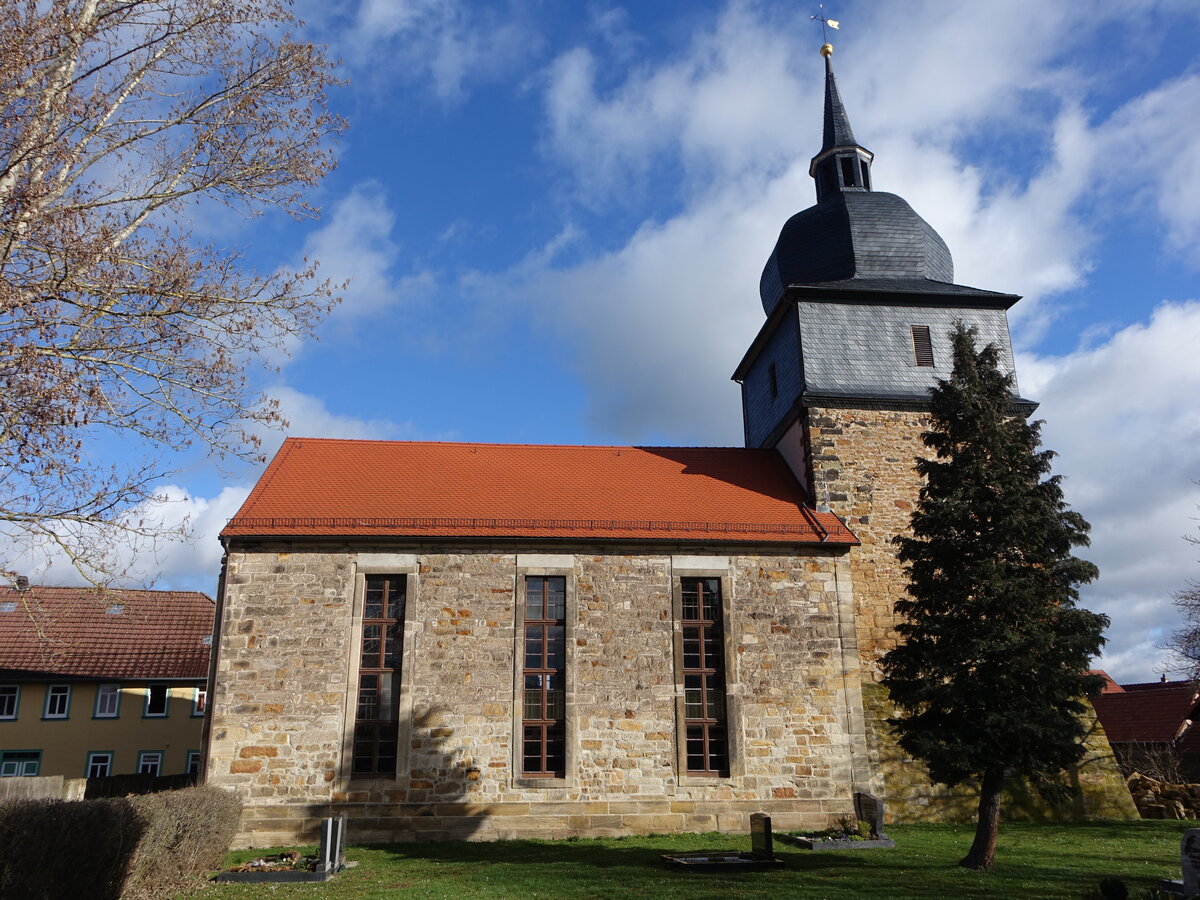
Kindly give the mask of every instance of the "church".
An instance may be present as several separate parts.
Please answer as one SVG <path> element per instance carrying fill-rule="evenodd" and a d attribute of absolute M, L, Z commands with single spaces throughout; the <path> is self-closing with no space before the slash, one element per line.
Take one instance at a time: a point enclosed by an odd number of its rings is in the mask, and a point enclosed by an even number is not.
<path fill-rule="evenodd" d="M 778 829 L 822 828 L 853 812 L 855 792 L 873 792 L 912 819 L 933 808 L 934 792 L 897 753 L 883 723 L 890 710 L 877 680 L 879 658 L 894 644 L 894 605 L 907 583 L 890 539 L 906 530 L 921 485 L 912 461 L 922 453 L 930 387 L 950 373 L 949 331 L 960 320 L 999 348 L 1007 368 L 1014 367 L 1006 313 L 1019 297 L 956 284 L 948 246 L 902 197 L 872 189 L 872 153 L 858 143 L 842 104 L 826 44 L 823 142 L 810 167 L 817 201 L 785 222 L 758 286 L 766 320 L 733 375 L 742 390 L 745 448 L 499 445 L 288 438 L 222 536 L 226 554 L 218 592 L 219 631 L 205 758 L 206 781 L 238 792 L 245 805 L 239 844 L 266 847 L 309 837 L 322 817 L 346 812 L 355 842 L 613 835 L 684 831 L 745 831 L 748 813 L 768 812 Z M 1130 799 L 1120 783 L 1093 814 L 1127 815 Z M 1014 409 L 1028 415 L 1035 404 L 1014 395 Z"/>

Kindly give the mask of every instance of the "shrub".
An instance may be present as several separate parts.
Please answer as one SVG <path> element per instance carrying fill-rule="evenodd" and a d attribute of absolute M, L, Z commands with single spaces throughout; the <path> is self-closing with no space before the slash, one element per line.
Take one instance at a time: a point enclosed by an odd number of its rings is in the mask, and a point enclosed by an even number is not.
<path fill-rule="evenodd" d="M 0 804 L 0 897 L 20 897 L 24 900 L 59 900 L 64 897 L 93 900 L 147 900 L 164 897 L 196 876 L 217 868 L 234 834 L 240 813 L 240 802 L 231 794 L 209 786 L 142 796 L 78 801 L 44 800 L 18 800 Z"/>
<path fill-rule="evenodd" d="M 86 801 L 38 800 L 15 800 L 0 804 L 0 896 L 26 898 L 30 900 L 59 900 L 64 897 L 118 900 L 129 869 L 130 859 L 144 832 L 144 823 L 128 799 L 114 799 Z"/>
<path fill-rule="evenodd" d="M 146 829 L 136 849 L 123 897 L 127 900 L 161 897 L 165 889 L 183 884 L 195 877 L 218 867 L 236 832 L 242 805 L 232 793 L 213 787 L 201 786 L 133 797 L 128 800 L 136 810 Z"/>

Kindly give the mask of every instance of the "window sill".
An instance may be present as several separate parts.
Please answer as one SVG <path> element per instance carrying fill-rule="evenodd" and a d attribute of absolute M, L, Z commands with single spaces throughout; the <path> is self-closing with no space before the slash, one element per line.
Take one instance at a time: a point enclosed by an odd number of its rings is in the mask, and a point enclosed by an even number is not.
<path fill-rule="evenodd" d="M 544 790 L 565 789 L 571 789 L 575 787 L 575 778 L 571 776 L 534 776 L 523 775 L 512 778 L 513 788 L 520 789 Z"/>

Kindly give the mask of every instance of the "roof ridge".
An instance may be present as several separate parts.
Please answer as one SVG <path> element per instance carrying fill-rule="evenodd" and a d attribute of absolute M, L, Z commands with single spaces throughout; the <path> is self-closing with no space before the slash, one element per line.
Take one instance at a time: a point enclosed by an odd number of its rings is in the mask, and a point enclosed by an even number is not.
<path fill-rule="evenodd" d="M 305 443 L 344 444 L 435 446 L 442 447 L 490 447 L 580 450 L 706 450 L 748 452 L 775 452 L 773 448 L 750 448 L 734 446 L 631 444 L 568 444 L 483 441 L 440 441 L 389 439 L 345 438 L 288 436 L 272 461 L 272 465 L 284 448 Z"/>

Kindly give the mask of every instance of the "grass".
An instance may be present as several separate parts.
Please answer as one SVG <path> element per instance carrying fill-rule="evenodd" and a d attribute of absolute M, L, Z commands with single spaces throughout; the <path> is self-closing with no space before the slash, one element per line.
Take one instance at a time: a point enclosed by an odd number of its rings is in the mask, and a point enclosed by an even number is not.
<path fill-rule="evenodd" d="M 988 872 L 967 871 L 955 865 L 971 844 L 972 827 L 964 825 L 894 825 L 887 832 L 897 843 L 896 849 L 815 853 L 776 843 L 777 856 L 786 862 L 782 870 L 725 876 L 669 871 L 658 862 L 661 853 L 707 850 L 749 850 L 748 836 L 712 834 L 548 841 L 397 844 L 350 848 L 347 858 L 359 864 L 324 884 L 276 885 L 206 885 L 187 895 L 188 900 L 276 897 L 315 900 L 381 900 L 398 896 L 460 900 L 487 900 L 491 898 L 752 897 L 845 898 L 1034 898 L 1081 900 L 1107 875 L 1124 879 L 1134 899 L 1166 877 L 1179 877 L 1179 841 L 1190 822 L 1133 821 L 1066 824 L 1002 824 L 995 868 Z M 231 865 L 272 851 L 231 852 Z"/>

